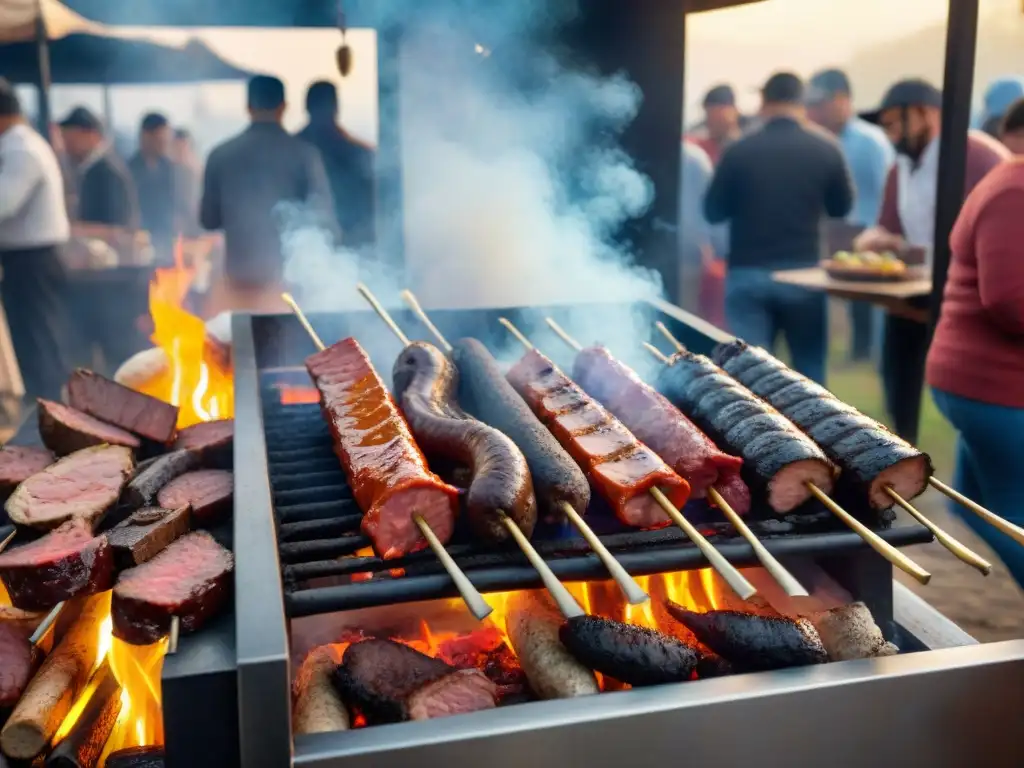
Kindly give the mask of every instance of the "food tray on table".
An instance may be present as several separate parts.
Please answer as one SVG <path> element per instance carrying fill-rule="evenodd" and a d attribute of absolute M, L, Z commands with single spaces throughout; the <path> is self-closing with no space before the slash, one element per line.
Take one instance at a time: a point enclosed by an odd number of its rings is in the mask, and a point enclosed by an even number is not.
<path fill-rule="evenodd" d="M 867 252 L 850 252 L 842 251 L 837 253 L 830 259 L 825 260 L 820 264 L 827 274 L 834 279 L 839 280 L 861 282 L 899 282 L 919 278 L 921 269 L 910 266 L 896 255 L 890 252 L 883 253 Z"/>

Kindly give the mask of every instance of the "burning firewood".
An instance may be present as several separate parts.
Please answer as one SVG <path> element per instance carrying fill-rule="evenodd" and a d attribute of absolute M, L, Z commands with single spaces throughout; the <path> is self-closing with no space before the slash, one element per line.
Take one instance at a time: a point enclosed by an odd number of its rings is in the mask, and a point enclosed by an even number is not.
<path fill-rule="evenodd" d="M 105 594 L 89 598 L 78 620 L 46 660 L 25 691 L 0 734 L 0 748 L 8 756 L 19 759 L 32 759 L 41 753 L 50 742 L 77 697 L 83 690 L 96 663 L 99 650 L 98 638 L 101 624 L 109 613 L 109 595 Z"/>
<path fill-rule="evenodd" d="M 46 768 L 96 768 L 100 757 L 115 725 L 122 706 L 121 690 L 108 662 L 104 662 L 92 678 L 96 681 L 91 695 L 80 715 L 46 761 Z"/>
<path fill-rule="evenodd" d="M 342 662 L 342 652 L 337 646 L 325 645 L 312 650 L 303 662 L 296 676 L 294 687 L 295 703 L 293 714 L 293 730 L 295 735 L 346 730 L 350 728 L 350 716 L 331 680 L 331 676 Z"/>

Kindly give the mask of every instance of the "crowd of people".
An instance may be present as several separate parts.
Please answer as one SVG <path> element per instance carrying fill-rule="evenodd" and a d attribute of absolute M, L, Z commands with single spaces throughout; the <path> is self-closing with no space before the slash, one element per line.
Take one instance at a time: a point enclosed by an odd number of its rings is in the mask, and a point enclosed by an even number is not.
<path fill-rule="evenodd" d="M 817 72 L 805 83 L 793 73 L 777 73 L 764 84 L 759 116 L 744 121 L 729 85 L 712 87 L 704 99 L 705 120 L 696 132 L 684 137 L 681 190 L 682 269 L 684 307 L 721 324 L 741 338 L 774 351 L 784 337 L 794 368 L 824 385 L 829 337 L 825 295 L 772 280 L 775 271 L 814 266 L 836 250 L 892 252 L 928 268 L 934 248 L 943 98 L 937 87 L 919 78 L 893 83 L 874 111 L 856 114 L 850 77 L 838 69 Z M 1024 523 L 1024 493 L 1014 479 L 1020 467 L 1019 432 L 1024 418 L 1024 79 L 1004 78 L 989 87 L 979 130 L 967 134 L 965 203 L 950 239 L 952 256 L 939 320 L 933 336 L 926 321 L 927 296 L 908 317 L 855 303 L 850 306 L 851 359 L 879 358 L 885 398 L 895 432 L 916 443 L 924 380 L 930 386 L 937 406 L 958 432 L 956 486 L 967 495 L 1013 522 Z M 1002 558 L 1017 581 L 1024 586 L 1024 551 L 970 514 L 966 519 Z"/>

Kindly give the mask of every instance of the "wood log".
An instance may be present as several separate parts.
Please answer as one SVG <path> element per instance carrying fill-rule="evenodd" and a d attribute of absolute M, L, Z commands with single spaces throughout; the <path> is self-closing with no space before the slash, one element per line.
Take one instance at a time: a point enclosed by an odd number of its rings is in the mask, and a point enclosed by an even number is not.
<path fill-rule="evenodd" d="M 294 684 L 295 700 L 293 712 L 293 731 L 295 735 L 346 730 L 350 727 L 349 714 L 330 678 L 342 661 L 342 653 L 336 646 L 324 645 L 312 650 L 301 665 Z"/>
<path fill-rule="evenodd" d="M 121 689 L 108 662 L 104 661 L 93 677 L 96 682 L 89 700 L 71 729 L 51 753 L 45 764 L 46 768 L 96 768 L 107 741 L 112 733 L 122 706 Z"/>

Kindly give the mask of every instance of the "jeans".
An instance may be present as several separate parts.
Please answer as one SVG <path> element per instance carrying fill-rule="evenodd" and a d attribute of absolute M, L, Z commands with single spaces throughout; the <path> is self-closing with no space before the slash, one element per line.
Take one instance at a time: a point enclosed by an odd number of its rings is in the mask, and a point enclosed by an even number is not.
<path fill-rule="evenodd" d="M 872 357 L 875 340 L 875 329 L 876 318 L 875 307 L 869 302 L 855 301 L 848 303 L 851 333 L 849 360 L 856 362 L 869 361 Z"/>
<path fill-rule="evenodd" d="M 891 417 L 894 431 L 910 443 L 917 443 L 926 359 L 929 341 L 929 333 L 927 325 L 914 320 L 893 315 L 889 315 L 886 319 L 883 341 L 881 369 L 886 406 Z"/>
<path fill-rule="evenodd" d="M 749 343 L 774 352 L 775 342 L 780 333 L 784 336 L 790 352 L 794 369 L 815 381 L 825 384 L 828 334 L 827 323 L 827 303 L 825 294 L 776 282 L 771 278 L 772 270 L 751 268 L 730 268 L 726 276 L 725 299 L 726 319 L 730 332 Z"/>
<path fill-rule="evenodd" d="M 1021 445 L 1024 432 L 1024 409 L 995 405 L 965 398 L 935 388 L 931 391 L 938 408 L 958 431 L 957 460 L 954 483 L 957 490 L 998 515 L 1018 525 L 1024 525 L 1024 485 L 1020 482 L 1024 471 L 1024 452 Z M 952 508 L 996 553 L 1006 566 L 1017 583 L 1024 588 L 1024 548 L 967 510 L 952 502 Z"/>

